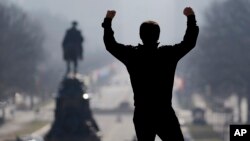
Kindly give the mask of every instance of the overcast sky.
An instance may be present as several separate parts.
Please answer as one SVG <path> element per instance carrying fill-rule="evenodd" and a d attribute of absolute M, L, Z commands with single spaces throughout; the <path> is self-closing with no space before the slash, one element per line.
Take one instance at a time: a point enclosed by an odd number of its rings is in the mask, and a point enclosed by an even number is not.
<path fill-rule="evenodd" d="M 204 23 L 203 13 L 205 8 L 206 9 L 213 0 L 205 1 L 207 0 L 12 0 L 13 2 L 18 4 L 25 9 L 30 12 L 37 11 L 45 11 L 59 17 L 64 18 L 70 21 L 73 20 L 77 20 L 79 21 L 84 34 L 87 38 L 91 46 L 95 46 L 100 43 L 102 45 L 102 32 L 101 24 L 104 17 L 107 9 L 115 9 L 117 12 L 113 25 L 114 25 L 115 35 L 118 41 L 123 43 L 136 45 L 137 43 L 141 42 L 139 38 L 139 27 L 142 22 L 146 20 L 153 20 L 157 21 L 160 25 L 161 29 L 161 36 L 159 41 L 163 44 L 172 44 L 181 41 L 186 28 L 186 19 L 182 12 L 185 6 L 189 6 L 193 7 L 197 15 L 197 19 L 199 24 L 200 25 Z"/>

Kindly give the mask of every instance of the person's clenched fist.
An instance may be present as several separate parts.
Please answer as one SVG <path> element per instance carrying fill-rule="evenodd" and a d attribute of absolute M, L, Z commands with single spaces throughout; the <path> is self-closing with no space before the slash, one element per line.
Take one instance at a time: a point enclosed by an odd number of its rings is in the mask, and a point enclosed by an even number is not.
<path fill-rule="evenodd" d="M 190 7 L 186 7 L 183 12 L 183 13 L 185 16 L 194 15 L 194 12 L 192 8 Z"/>
<path fill-rule="evenodd" d="M 116 13 L 116 11 L 114 10 L 108 10 L 106 16 L 106 18 L 110 18 L 113 19 Z"/>

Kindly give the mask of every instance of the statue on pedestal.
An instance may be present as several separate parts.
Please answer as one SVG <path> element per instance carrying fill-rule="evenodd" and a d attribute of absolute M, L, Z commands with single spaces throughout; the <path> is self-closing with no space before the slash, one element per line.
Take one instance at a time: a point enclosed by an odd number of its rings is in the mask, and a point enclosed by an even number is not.
<path fill-rule="evenodd" d="M 74 70 L 73 70 L 76 75 L 77 71 L 78 63 L 79 58 L 81 61 L 83 58 L 83 49 L 82 44 L 84 40 L 83 35 L 82 37 L 81 31 L 77 29 L 77 27 L 78 23 L 75 21 L 72 22 L 72 27 L 66 31 L 65 37 L 64 37 L 62 45 L 63 47 L 63 57 L 66 62 L 66 65 L 67 69 L 66 74 L 68 74 L 71 70 L 71 64 L 72 62 L 74 66 Z"/>

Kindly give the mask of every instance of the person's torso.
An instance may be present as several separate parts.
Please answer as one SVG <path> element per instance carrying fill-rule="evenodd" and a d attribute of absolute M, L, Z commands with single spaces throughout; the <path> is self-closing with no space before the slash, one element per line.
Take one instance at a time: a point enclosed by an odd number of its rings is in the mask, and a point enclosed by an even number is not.
<path fill-rule="evenodd" d="M 140 48 L 136 49 L 129 55 L 128 62 L 125 64 L 130 75 L 131 82 L 133 89 L 134 93 L 135 107 L 142 106 L 156 106 L 160 107 L 164 105 L 171 105 L 172 93 L 174 78 L 176 66 L 178 61 L 171 50 L 164 49 L 164 51 L 159 48 L 155 50 L 151 51 L 146 51 Z"/>

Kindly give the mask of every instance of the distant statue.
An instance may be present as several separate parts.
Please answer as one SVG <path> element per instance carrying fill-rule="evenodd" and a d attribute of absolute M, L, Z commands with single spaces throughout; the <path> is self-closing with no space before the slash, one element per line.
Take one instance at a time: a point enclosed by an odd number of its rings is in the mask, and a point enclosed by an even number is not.
<path fill-rule="evenodd" d="M 74 71 L 75 75 L 77 72 L 78 62 L 79 58 L 81 61 L 83 58 L 83 49 L 82 44 L 84 40 L 84 39 L 81 33 L 77 28 L 78 23 L 75 21 L 72 22 L 72 26 L 71 28 L 67 30 L 65 37 L 64 36 L 62 47 L 63 45 L 63 57 L 66 62 L 67 72 L 66 71 L 67 75 L 71 70 L 71 63 L 73 63 L 74 67 Z"/>

